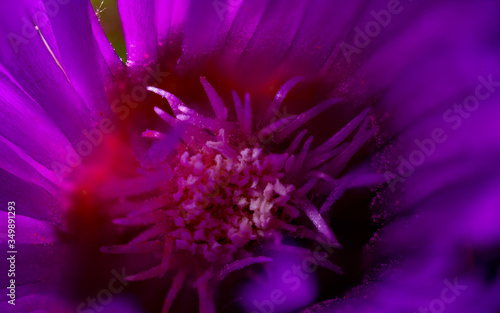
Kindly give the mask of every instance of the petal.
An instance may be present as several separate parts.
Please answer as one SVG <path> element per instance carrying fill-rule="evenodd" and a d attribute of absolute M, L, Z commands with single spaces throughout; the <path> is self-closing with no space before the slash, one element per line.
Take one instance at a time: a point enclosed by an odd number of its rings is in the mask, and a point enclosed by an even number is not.
<path fill-rule="evenodd" d="M 2 191 L 0 194 L 0 200 L 4 203 L 12 201 L 16 201 L 16 210 L 25 216 L 34 218 L 40 220 L 48 221 L 54 218 L 54 213 L 58 203 L 57 199 L 53 196 L 44 188 L 39 185 L 27 181 L 4 170 L 0 170 L 0 182 L 3 187 Z"/>
<path fill-rule="evenodd" d="M 6 171 L 22 179 L 27 182 L 31 183 L 40 187 L 52 194 L 55 194 L 57 190 L 56 185 L 58 180 L 58 176 L 45 167 L 35 161 L 29 156 L 25 154 L 22 150 L 13 143 L 1 136 L 0 137 L 0 146 L 3 152 L 0 156 L 0 167 Z"/>
<path fill-rule="evenodd" d="M 252 1 L 251 6 L 248 2 L 243 4 L 243 7 L 238 11 L 227 36 L 222 57 L 224 59 L 234 59 L 236 62 L 248 45 L 256 30 L 262 18 L 269 3 L 269 0 L 255 0 L 257 1 Z"/>
<path fill-rule="evenodd" d="M 120 76 L 124 73 L 125 69 L 125 65 L 120 58 L 115 52 L 113 47 L 107 38 L 101 25 L 98 19 L 91 6 L 90 5 L 90 9 L 93 13 L 89 16 L 91 20 L 93 33 L 98 46 L 101 52 L 103 60 L 102 61 L 106 64 L 101 67 L 109 70 L 113 76 Z M 113 78 L 109 77 L 108 76 L 108 80 Z M 105 70 L 105 76 L 107 71 Z"/>
<path fill-rule="evenodd" d="M 80 135 L 78 131 L 90 125 L 91 118 L 89 110 L 75 91 L 62 68 L 62 64 L 58 61 L 60 57 L 44 8 L 37 1 L 19 1 L 15 3 L 7 2 L 1 2 L 2 25 L 0 29 L 2 40 L 0 44 L 0 62 L 13 80 L 31 97 L 38 103 L 56 123 L 67 137 L 74 143 Z M 35 29 L 34 22 L 36 21 L 39 31 Z"/>
<path fill-rule="evenodd" d="M 26 285 L 44 282 L 49 284 L 59 279 L 59 274 L 61 270 L 61 266 L 63 259 L 65 247 L 61 243 L 55 244 L 41 244 L 37 245 L 29 244 L 17 244 L 16 246 L 17 254 L 10 253 L 8 256 L 15 255 L 16 261 L 16 274 L 15 278 L 17 288 Z M 7 257 L 5 257 L 0 260 L 0 265 L 5 268 L 9 268 Z"/>
<path fill-rule="evenodd" d="M 96 40 L 95 40 L 89 15 L 90 4 L 86 1 L 76 1 L 65 5 L 59 5 L 57 13 L 50 16 L 50 21 L 52 28 L 61 56 L 60 62 L 63 66 L 66 73 L 73 86 L 83 99 L 94 116 L 99 116 L 103 113 L 110 113 L 109 106 L 104 89 L 104 84 L 100 68 L 99 60 L 100 54 Z M 46 8 L 49 15 L 51 6 L 47 2 Z"/>
<path fill-rule="evenodd" d="M 339 44 L 346 35 L 360 10 L 368 4 L 358 0 L 346 2 L 338 1 L 312 0 L 308 2 L 304 16 L 288 52 L 288 58 L 293 61 L 298 61 L 309 71 L 314 71 L 324 66 L 339 49 Z"/>
<path fill-rule="evenodd" d="M 3 220 L 7 221 L 10 216 L 15 222 L 15 237 L 16 245 L 25 244 L 44 244 L 53 243 L 59 241 L 56 234 L 54 226 L 52 223 L 20 215 L 22 211 L 16 208 L 16 211 L 8 212 L 1 211 L 0 216 Z M 0 235 L 3 242 L 9 240 L 8 233 L 4 231 Z M 22 200 L 17 202 L 18 203 L 22 203 Z M 8 249 L 12 251 L 16 249 Z"/>
<path fill-rule="evenodd" d="M 237 8 L 228 5 L 222 1 L 199 1 L 190 5 L 187 14 L 188 17 L 183 28 L 183 53 L 180 59 L 180 63 L 190 66 L 197 64 L 195 61 L 201 61 L 203 57 L 214 51 L 218 45 L 220 46 L 224 37 L 224 31 L 222 27 L 226 10 L 236 10 Z M 228 28 L 224 29 L 227 33 Z"/>
<path fill-rule="evenodd" d="M 244 55 L 246 62 L 253 62 L 257 58 L 261 58 L 259 63 L 263 66 L 272 65 L 278 63 L 285 56 L 289 49 L 299 28 L 301 22 L 306 11 L 305 9 L 308 3 L 306 1 L 298 0 L 289 1 L 283 0 L 278 0 L 269 2 L 269 3 L 258 25 L 249 42 Z M 262 59 L 263 55 L 268 58 Z M 284 11 L 283 7 L 288 7 Z"/>
<path fill-rule="evenodd" d="M 0 98 L 4 102 L 4 107 L 0 114 L 0 122 L 3 126 L 0 130 L 0 134 L 11 142 L 15 142 L 17 146 L 41 164 L 51 169 L 53 162 L 63 162 L 68 148 L 72 149 L 69 141 L 41 107 L 26 94 L 4 74 L 0 72 Z"/>
<path fill-rule="evenodd" d="M 272 306 L 272 311 L 282 313 L 300 311 L 301 307 L 313 303 L 318 293 L 317 282 L 317 273 L 314 271 L 308 271 L 306 275 L 297 276 L 295 270 L 300 267 L 303 269 L 304 264 L 311 264 L 304 259 L 290 253 L 276 253 L 272 256 L 275 261 L 266 264 L 267 277 L 263 281 L 258 283 L 252 281 L 241 284 L 238 291 L 241 303 L 246 312 L 262 311 L 267 310 Z M 275 299 L 279 304 L 274 305 L 269 299 Z"/>
<path fill-rule="evenodd" d="M 188 9 L 190 5 L 190 0 L 158 0 L 156 2 L 155 17 L 156 23 L 159 42 L 163 44 L 171 44 L 173 39 L 175 39 L 175 34 L 180 32 L 186 18 Z"/>
<path fill-rule="evenodd" d="M 155 21 L 155 8 L 154 1 L 142 0 L 122 0 L 118 2 L 118 7 L 121 19 L 127 50 L 127 66 L 134 68 L 140 68 L 145 65 L 155 62 L 157 59 L 157 48 L 158 42 Z"/>

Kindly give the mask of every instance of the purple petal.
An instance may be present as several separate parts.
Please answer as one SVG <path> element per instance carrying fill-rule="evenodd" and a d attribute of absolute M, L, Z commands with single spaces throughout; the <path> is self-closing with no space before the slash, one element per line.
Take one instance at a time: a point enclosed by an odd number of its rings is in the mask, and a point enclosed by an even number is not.
<path fill-rule="evenodd" d="M 1 7 L 3 26 L 0 30 L 0 34 L 3 40 L 0 44 L 0 62 L 8 72 L 9 76 L 30 96 L 40 105 L 57 124 L 68 138 L 73 142 L 80 136 L 79 132 L 90 125 L 90 112 L 74 89 L 61 67 L 62 63 L 58 64 L 54 58 L 61 59 L 48 20 L 42 18 L 43 8 L 35 5 L 30 1 L 19 1 L 15 3 L 9 2 L 2 2 Z M 37 13 L 38 32 L 30 20 Z M 71 106 L 66 105 L 71 102 Z"/>
<path fill-rule="evenodd" d="M 306 11 L 305 9 L 308 4 L 306 1 L 298 0 L 286 1 L 288 0 L 276 0 L 269 3 L 255 31 L 246 48 L 245 58 L 250 62 L 265 54 L 268 58 L 259 62 L 261 66 L 274 65 L 273 67 L 279 64 L 288 51 L 300 26 L 302 20 Z M 245 4 L 249 7 L 254 4 L 247 1 Z M 241 10 L 245 10 L 245 5 Z M 283 10 L 284 6 L 288 9 Z"/>
<path fill-rule="evenodd" d="M 17 214 L 11 216 L 15 219 L 16 229 L 16 244 L 44 244 L 53 243 L 59 241 L 55 231 L 54 225 L 50 222 L 38 220 L 30 217 L 23 216 L 19 214 L 19 210 Z M 7 212 L 0 211 L 0 217 L 7 221 L 8 217 L 12 215 Z M 3 232 L 0 234 L 2 241 L 6 242 L 9 238 L 7 232 Z"/>
<path fill-rule="evenodd" d="M 51 16 L 50 21 L 57 43 L 61 56 L 60 61 L 73 86 L 96 117 L 102 115 L 101 113 L 111 113 L 104 89 L 104 84 L 100 68 L 99 59 L 100 54 L 98 48 L 92 29 L 89 13 L 93 14 L 89 7 L 89 3 L 85 1 L 77 1 L 77 2 L 65 5 L 59 5 L 59 11 Z"/>
<path fill-rule="evenodd" d="M 46 167 L 52 168 L 53 162 L 64 162 L 65 157 L 68 153 L 67 149 L 72 149 L 69 141 L 41 107 L 36 103 L 17 86 L 8 79 L 4 74 L 0 73 L 0 98 L 3 100 L 5 107 L 0 113 L 0 122 L 3 126 L 0 131 L 0 135 L 3 136 L 11 142 L 15 142 L 17 146 L 40 163 Z"/>
<path fill-rule="evenodd" d="M 127 62 L 128 66 L 134 67 L 138 68 L 157 60 L 157 45 L 158 45 L 156 28 L 155 24 L 154 1 L 140 0 L 123 0 L 118 2 L 118 8 L 120 13 L 127 51 Z"/>
<path fill-rule="evenodd" d="M 26 216 L 38 219 L 39 220 L 49 220 L 53 218 L 54 210 L 58 203 L 57 199 L 50 194 L 46 189 L 38 185 L 25 180 L 15 175 L 4 170 L 0 170 L 0 183 L 3 187 L 2 191 L 0 194 L 0 200 L 4 203 L 12 201 L 16 201 L 16 210 Z M 24 177 L 33 177 L 34 175 L 33 170 L 32 172 Z"/>
<path fill-rule="evenodd" d="M 261 20 L 269 3 L 269 0 L 255 0 L 249 5 L 248 3 L 244 3 L 236 15 L 226 38 L 226 41 L 223 52 L 223 57 L 228 63 L 233 63 L 239 59 L 243 52 L 247 47 Z"/>
<path fill-rule="evenodd" d="M 56 193 L 55 180 L 58 178 L 51 171 L 35 161 L 29 156 L 25 154 L 22 150 L 13 143 L 1 136 L 0 137 L 0 146 L 3 152 L 0 156 L 0 165 L 2 169 L 28 182 L 41 187 L 52 194 Z"/>
<path fill-rule="evenodd" d="M 102 58 L 101 62 L 105 62 L 101 67 L 108 69 L 104 71 L 104 76 L 108 75 L 107 70 L 109 70 L 113 76 L 118 76 L 124 72 L 126 68 L 124 64 L 120 58 L 115 52 L 113 47 L 107 38 L 101 25 L 97 17 L 94 13 L 93 9 L 90 5 L 90 8 L 92 14 L 88 14 L 91 21 L 93 33 L 98 46 L 101 52 Z M 109 81 L 113 78 L 107 77 Z"/>
<path fill-rule="evenodd" d="M 194 60 L 200 60 L 206 55 L 219 49 L 224 46 L 224 41 L 240 5 L 244 1 L 223 1 L 218 0 L 214 1 L 198 1 L 192 2 L 189 8 L 183 29 L 183 55 L 181 56 L 180 63 L 192 66 Z"/>

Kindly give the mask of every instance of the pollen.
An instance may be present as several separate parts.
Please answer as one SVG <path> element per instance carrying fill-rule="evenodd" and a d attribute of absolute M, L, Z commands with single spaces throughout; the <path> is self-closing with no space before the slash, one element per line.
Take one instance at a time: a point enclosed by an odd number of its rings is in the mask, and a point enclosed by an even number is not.
<path fill-rule="evenodd" d="M 249 242 L 259 239 L 281 239 L 278 229 L 279 221 L 289 222 L 300 214 L 293 202 L 294 185 L 281 182 L 285 175 L 284 166 L 289 154 L 272 154 L 264 155 L 261 148 L 245 148 L 237 155 L 224 141 L 224 133 L 221 129 L 220 141 L 209 141 L 198 153 L 182 152 L 175 159 L 177 165 L 174 169 L 175 174 L 172 185 L 169 189 L 173 191 L 173 210 L 168 212 L 174 223 L 173 230 L 170 235 L 174 237 L 176 247 L 202 256 L 210 262 L 222 261 L 229 262 L 233 260 L 233 255 L 241 250 Z"/>

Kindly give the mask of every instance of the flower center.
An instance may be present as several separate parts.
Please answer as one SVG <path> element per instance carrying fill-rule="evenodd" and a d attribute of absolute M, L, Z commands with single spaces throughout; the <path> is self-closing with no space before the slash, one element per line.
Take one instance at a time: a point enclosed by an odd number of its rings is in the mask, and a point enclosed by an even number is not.
<path fill-rule="evenodd" d="M 262 148 L 244 148 L 239 154 L 228 152 L 222 154 L 218 151 L 235 151 L 228 148 L 222 134 L 220 141 L 208 141 L 197 154 L 180 150 L 175 157 L 174 164 L 178 164 L 174 169 L 174 178 L 170 187 L 174 191 L 172 209 L 168 212 L 174 221 L 174 229 L 170 234 L 175 240 L 176 248 L 186 250 L 203 256 L 212 263 L 222 257 L 224 263 L 232 260 L 232 254 L 251 241 L 258 239 L 279 238 L 279 233 L 274 226 L 281 221 L 288 222 L 300 214 L 292 202 L 292 196 L 295 189 L 293 185 L 284 183 L 284 165 L 289 154 L 263 154 Z"/>
<path fill-rule="evenodd" d="M 367 108 L 326 141 L 312 149 L 313 137 L 305 138 L 306 130 L 299 131 L 308 121 L 343 100 L 335 98 L 328 99 L 297 115 L 278 116 L 280 106 L 289 91 L 303 79 L 296 77 L 283 84 L 263 115 L 254 119 L 249 93 L 242 101 L 233 90 L 235 115 L 232 120 L 222 99 L 203 76 L 201 81 L 216 117 L 204 116 L 167 91 L 152 86 L 147 89 L 167 99 L 174 116 L 155 106 L 154 111 L 173 129 L 169 134 L 147 129 L 142 136 L 154 141 L 141 163 L 142 177 L 110 186 L 112 194 L 119 194 L 122 199 L 129 196 L 132 209 L 125 218 L 115 220 L 116 224 L 149 226 L 126 245 L 103 247 L 101 251 L 109 253 L 153 253 L 161 258 L 159 265 L 126 278 L 130 280 L 141 280 L 163 276 L 167 271 L 176 270 L 172 285 L 165 299 L 163 311 L 167 312 L 184 282 L 192 275 L 196 279 L 192 286 L 197 289 L 200 301 L 200 312 L 213 312 L 214 303 L 209 291 L 230 273 L 256 263 L 271 262 L 272 258 L 258 254 L 266 252 L 255 248 L 257 242 L 266 241 L 271 249 L 281 249 L 305 257 L 311 257 L 312 251 L 288 245 L 282 242 L 282 232 L 298 237 L 326 242 L 333 247 L 340 247 L 335 236 L 324 217 L 330 208 L 347 189 L 381 183 L 381 176 L 359 168 L 353 173 L 342 174 L 353 156 L 374 134 Z M 270 143 L 284 143 L 295 133 L 286 150 L 277 153 L 268 152 Z M 317 261 L 320 266 L 341 273 L 340 269 L 325 258 Z M 325 201 L 319 207 L 312 194 L 322 195 Z M 149 200 L 136 203 L 140 195 Z"/>

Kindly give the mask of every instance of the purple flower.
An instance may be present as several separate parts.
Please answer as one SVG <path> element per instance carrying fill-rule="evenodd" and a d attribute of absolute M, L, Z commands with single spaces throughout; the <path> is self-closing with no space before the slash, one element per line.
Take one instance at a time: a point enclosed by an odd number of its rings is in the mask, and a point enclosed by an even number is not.
<path fill-rule="evenodd" d="M 496 107 L 500 77 L 493 23 L 498 5 L 487 1 L 448 3 L 444 1 L 357 1 L 347 4 L 336 1 L 243 1 L 119 1 L 118 6 L 127 48 L 126 65 L 121 62 L 107 39 L 89 2 L 63 0 L 41 1 L 22 0 L 15 3 L 3 3 L 0 52 L 0 94 L 4 102 L 0 140 L 3 152 L 0 161 L 5 220 L 12 220 L 3 237 L 13 251 L 5 266 L 16 262 L 15 284 L 16 309 L 31 311 L 44 308 L 52 312 L 84 312 L 105 311 L 293 312 L 321 301 L 307 312 L 444 312 L 495 312 L 500 306 L 494 295 L 498 292 L 498 185 Z M 1 303 L 10 310 L 12 302 Z"/>

